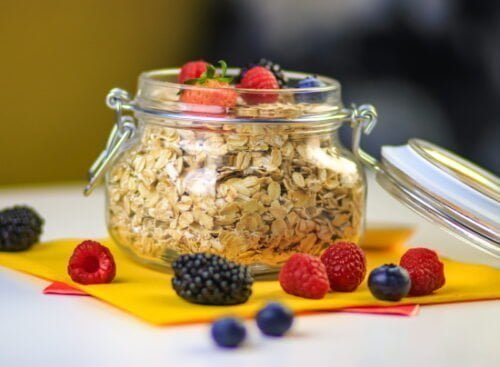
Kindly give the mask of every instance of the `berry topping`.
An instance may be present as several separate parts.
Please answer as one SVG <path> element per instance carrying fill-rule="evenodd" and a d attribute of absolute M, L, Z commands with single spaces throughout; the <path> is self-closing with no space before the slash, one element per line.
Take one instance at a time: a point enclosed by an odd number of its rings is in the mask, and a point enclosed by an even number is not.
<path fill-rule="evenodd" d="M 88 240 L 81 243 L 75 248 L 73 253 L 69 260 L 68 269 L 68 273 L 73 281 L 82 284 L 94 284 L 109 283 L 114 279 L 116 272 L 116 266 L 113 256 L 108 248 L 95 241 Z"/>
<path fill-rule="evenodd" d="M 366 260 L 364 252 L 354 243 L 346 242 L 339 242 L 329 246 L 327 250 L 321 255 L 321 260 L 325 266 L 331 289 L 335 291 L 346 292 L 352 292 L 360 285 L 364 278 L 366 273 Z"/>
<path fill-rule="evenodd" d="M 235 106 L 237 99 L 237 94 L 229 83 L 231 82 L 232 78 L 224 76 L 228 67 L 224 61 L 220 61 L 221 75 L 218 75 L 215 66 L 208 64 L 206 72 L 204 72 L 197 78 L 185 80 L 184 83 L 205 88 L 198 88 L 186 89 L 181 92 L 180 101 L 184 103 L 203 105 L 221 106 L 229 108 Z"/>
<path fill-rule="evenodd" d="M 293 312 L 285 306 L 279 303 L 269 303 L 257 313 L 256 319 L 257 325 L 263 334 L 270 336 L 282 336 L 291 328 L 293 321 Z"/>
<path fill-rule="evenodd" d="M 246 336 L 246 329 L 244 325 L 240 320 L 235 318 L 227 317 L 215 321 L 212 325 L 211 330 L 211 334 L 213 339 L 218 346 L 228 348 L 234 348 L 239 346 L 244 340 Z"/>
<path fill-rule="evenodd" d="M 14 207 L 5 209 L 0 212 L 0 251 L 20 251 L 28 249 L 35 243 L 39 241 L 39 238 L 42 232 L 43 220 L 33 209 L 23 206 L 16 206 Z"/>
<path fill-rule="evenodd" d="M 437 253 L 432 250 L 425 248 L 411 248 L 402 257 L 399 264 L 408 271 L 411 279 L 411 286 L 409 295 L 414 296 L 420 296 L 429 294 L 445 285 L 444 265 L 439 259 Z"/>
<path fill-rule="evenodd" d="M 324 102 L 327 96 L 325 92 L 305 92 L 303 93 L 296 93 L 295 98 L 296 102 L 301 103 L 319 103 Z M 326 86 L 323 82 L 316 78 L 311 76 L 309 76 L 297 82 L 296 88 L 314 88 Z"/>
<path fill-rule="evenodd" d="M 325 267 L 319 258 L 306 254 L 298 253 L 291 256 L 282 268 L 279 275 L 279 279 L 281 286 L 286 293 L 306 298 L 319 299 L 323 298 L 329 290 L 329 285 Z"/>
<path fill-rule="evenodd" d="M 188 80 L 200 78 L 201 75 L 206 72 L 208 63 L 202 60 L 194 61 L 185 63 L 181 68 L 180 72 L 178 76 L 178 82 L 183 83 Z"/>
<path fill-rule="evenodd" d="M 261 66 L 267 69 L 272 72 L 276 79 L 280 88 L 286 87 L 288 81 L 286 76 L 282 70 L 280 65 L 264 58 L 261 58 L 258 62 L 254 62 L 249 64 L 242 68 L 238 77 L 237 82 L 240 83 L 242 79 L 248 70 L 256 66 Z"/>
<path fill-rule="evenodd" d="M 264 67 L 260 66 L 255 66 L 246 72 L 238 86 L 239 88 L 250 89 L 279 89 L 279 85 L 273 73 Z M 273 103 L 278 99 L 278 94 L 270 92 L 256 93 L 246 92 L 241 94 L 243 98 L 248 104 Z"/>
<path fill-rule="evenodd" d="M 228 83 L 212 80 L 208 80 L 199 85 L 203 87 L 212 88 L 211 90 L 197 89 L 184 90 L 181 94 L 180 101 L 186 103 L 204 105 L 220 106 L 229 108 L 234 106 L 236 104 L 237 94 Z"/>
<path fill-rule="evenodd" d="M 243 303 L 247 301 L 252 292 L 251 288 L 253 283 L 253 279 L 251 275 L 248 267 L 234 263 L 222 257 L 216 255 L 205 253 L 181 255 L 172 265 L 175 275 L 172 279 L 172 285 L 178 295 L 188 301 L 193 303 L 219 305 L 230 305 Z"/>
<path fill-rule="evenodd" d="M 368 287 L 375 298 L 388 301 L 398 301 L 404 297 L 407 296 L 410 289 L 411 283 L 410 277 L 407 271 L 403 268 L 397 265 L 391 264 L 386 264 L 371 271 L 368 280 Z"/>

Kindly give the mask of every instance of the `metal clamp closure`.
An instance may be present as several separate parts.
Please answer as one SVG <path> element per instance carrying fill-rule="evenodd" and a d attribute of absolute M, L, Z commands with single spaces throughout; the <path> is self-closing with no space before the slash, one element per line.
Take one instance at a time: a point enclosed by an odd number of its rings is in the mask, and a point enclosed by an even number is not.
<path fill-rule="evenodd" d="M 352 150 L 356 158 L 358 158 L 363 164 L 376 171 L 380 171 L 380 166 L 378 161 L 373 157 L 364 151 L 360 146 L 362 134 L 370 135 L 378 120 L 378 115 L 374 106 L 366 104 L 358 107 L 353 104 L 347 112 L 351 112 L 349 118 L 351 123 L 352 133 Z"/>
<path fill-rule="evenodd" d="M 115 88 L 110 92 L 106 98 L 106 105 L 116 111 L 116 122 L 113 128 L 105 148 L 90 168 L 88 174 L 88 183 L 84 189 L 84 196 L 90 195 L 99 182 L 100 182 L 105 174 L 125 143 L 135 134 L 136 128 L 136 123 L 132 116 L 127 115 L 123 115 L 123 110 L 129 108 L 130 99 L 128 93 L 123 90 Z"/>

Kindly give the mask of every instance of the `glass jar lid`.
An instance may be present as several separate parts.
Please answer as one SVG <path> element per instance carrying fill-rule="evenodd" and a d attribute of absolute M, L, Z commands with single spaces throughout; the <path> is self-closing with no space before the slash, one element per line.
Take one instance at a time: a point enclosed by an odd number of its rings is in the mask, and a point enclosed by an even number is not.
<path fill-rule="evenodd" d="M 379 184 L 400 201 L 421 215 L 457 237 L 500 260 L 500 179 L 491 173 L 449 151 L 423 140 L 411 139 L 408 144 L 401 146 L 382 146 L 382 161 L 367 160 L 367 154 L 361 151 L 361 158 L 376 170 L 376 177 Z"/>

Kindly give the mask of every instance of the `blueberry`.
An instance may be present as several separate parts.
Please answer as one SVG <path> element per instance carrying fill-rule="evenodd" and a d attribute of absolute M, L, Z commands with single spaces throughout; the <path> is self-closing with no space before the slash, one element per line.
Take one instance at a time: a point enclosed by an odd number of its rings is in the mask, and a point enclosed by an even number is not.
<path fill-rule="evenodd" d="M 371 271 L 368 280 L 368 286 L 371 292 L 377 299 L 389 301 L 398 301 L 407 295 L 411 286 L 411 281 L 408 272 L 402 267 L 392 264 L 386 264 Z"/>
<path fill-rule="evenodd" d="M 257 325 L 263 334 L 270 336 L 281 336 L 287 332 L 291 328 L 293 321 L 293 312 L 288 308 L 279 303 L 269 303 L 257 313 L 256 319 Z"/>
<path fill-rule="evenodd" d="M 212 324 L 211 333 L 212 337 L 218 346 L 229 348 L 234 348 L 240 345 L 244 340 L 246 336 L 246 330 L 244 325 L 239 319 L 227 317 L 228 318 L 223 318 L 216 321 Z"/>
<path fill-rule="evenodd" d="M 296 102 L 301 103 L 320 103 L 326 101 L 327 94 L 323 92 L 308 92 L 300 93 L 300 92 L 295 94 L 295 98 Z M 295 87 L 298 88 L 314 88 L 326 86 L 323 82 L 316 78 L 311 76 L 310 76 L 298 81 Z"/>

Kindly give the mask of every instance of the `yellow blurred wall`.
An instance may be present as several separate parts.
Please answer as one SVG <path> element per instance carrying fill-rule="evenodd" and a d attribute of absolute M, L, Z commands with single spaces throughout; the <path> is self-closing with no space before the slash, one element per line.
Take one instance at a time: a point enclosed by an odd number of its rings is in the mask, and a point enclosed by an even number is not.
<path fill-rule="evenodd" d="M 112 87 L 119 86 L 134 93 L 138 74 L 144 70 L 179 65 L 188 58 L 202 56 L 193 52 L 202 41 L 198 38 L 204 35 L 204 15 L 207 1 L 151 0 L 68 0 L 64 1 L 46 0 L 0 0 L 0 185 L 84 179 L 89 165 L 102 149 L 113 122 L 113 113 L 104 106 L 105 95 Z"/>

